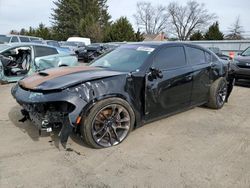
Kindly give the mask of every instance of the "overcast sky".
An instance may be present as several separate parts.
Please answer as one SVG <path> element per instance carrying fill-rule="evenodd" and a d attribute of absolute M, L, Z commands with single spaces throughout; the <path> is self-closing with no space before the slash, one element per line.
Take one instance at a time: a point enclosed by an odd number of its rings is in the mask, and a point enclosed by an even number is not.
<path fill-rule="evenodd" d="M 27 28 L 30 26 L 37 27 L 39 23 L 43 23 L 49 26 L 51 25 L 50 20 L 50 15 L 54 6 L 52 0 L 0 0 L 0 33 L 7 33 L 12 29 L 16 30 L 20 30 L 22 28 Z M 198 2 L 205 3 L 206 7 L 211 13 L 215 13 L 218 17 L 218 18 L 222 32 L 226 32 L 230 26 L 235 20 L 237 16 L 240 16 L 241 25 L 242 25 L 247 34 L 250 34 L 250 0 L 197 0 Z M 134 25 L 135 29 L 136 27 L 134 23 L 133 15 L 136 11 L 136 3 L 140 0 L 108 0 L 109 10 L 113 20 L 117 19 L 121 16 L 127 16 Z M 156 5 L 161 4 L 166 5 L 172 0 L 147 0 Z M 182 4 L 186 4 L 187 0 L 175 0 Z"/>

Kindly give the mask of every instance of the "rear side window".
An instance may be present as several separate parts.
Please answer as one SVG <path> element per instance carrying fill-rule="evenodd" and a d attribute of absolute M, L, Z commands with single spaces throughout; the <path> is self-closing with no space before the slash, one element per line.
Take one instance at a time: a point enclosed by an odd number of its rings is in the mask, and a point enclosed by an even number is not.
<path fill-rule="evenodd" d="M 185 55 L 184 48 L 180 46 L 177 46 L 173 47 L 166 47 L 160 50 L 160 51 L 155 57 L 154 61 L 154 65 L 156 68 L 163 69 L 168 69 L 181 67 L 186 65 L 186 60 Z"/>
<path fill-rule="evenodd" d="M 14 36 L 13 38 L 12 36 L 11 43 L 19 42 L 18 38 Z"/>
<path fill-rule="evenodd" d="M 186 47 L 189 60 L 189 63 L 193 65 L 203 64 L 206 63 L 205 53 L 204 51 L 197 48 L 190 47 Z"/>
<path fill-rule="evenodd" d="M 29 38 L 27 37 L 19 37 L 21 42 L 30 42 Z"/>
<path fill-rule="evenodd" d="M 30 37 L 30 41 L 41 40 L 38 38 L 34 37 Z"/>
<path fill-rule="evenodd" d="M 33 47 L 35 48 L 35 57 L 40 57 L 45 56 L 58 54 L 57 50 L 54 48 L 47 47 L 41 46 L 37 46 Z"/>

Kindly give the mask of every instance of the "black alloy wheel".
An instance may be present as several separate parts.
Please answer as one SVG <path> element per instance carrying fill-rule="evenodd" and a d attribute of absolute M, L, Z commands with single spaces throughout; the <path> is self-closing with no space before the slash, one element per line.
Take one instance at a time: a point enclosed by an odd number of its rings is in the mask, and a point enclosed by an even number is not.
<path fill-rule="evenodd" d="M 128 134 L 130 129 L 130 116 L 128 111 L 122 106 L 118 104 L 112 104 L 103 108 L 97 113 L 92 122 L 92 135 L 94 139 L 97 144 L 103 147 L 108 147 L 113 146 L 118 144 L 124 140 Z"/>
<path fill-rule="evenodd" d="M 117 145 L 124 141 L 129 134 L 131 130 L 133 130 L 135 123 L 135 116 L 134 112 L 132 108 L 128 102 L 120 98 L 113 97 L 99 101 L 89 110 L 87 114 L 83 115 L 83 120 L 81 123 L 81 131 L 84 141 L 90 146 L 94 148 L 100 149 L 101 148 L 105 148 Z"/>
<path fill-rule="evenodd" d="M 219 89 L 218 87 L 217 101 L 219 106 L 223 106 L 225 102 L 227 94 L 227 84 L 226 82 L 222 82 L 220 85 Z"/>

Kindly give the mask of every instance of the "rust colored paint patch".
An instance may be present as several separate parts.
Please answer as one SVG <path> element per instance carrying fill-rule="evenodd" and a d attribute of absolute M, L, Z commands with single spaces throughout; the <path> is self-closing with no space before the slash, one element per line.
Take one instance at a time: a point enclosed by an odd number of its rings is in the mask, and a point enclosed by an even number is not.
<path fill-rule="evenodd" d="M 63 67 L 50 69 L 40 72 L 42 73 L 37 73 L 20 81 L 19 80 L 19 85 L 25 88 L 29 89 L 33 89 L 44 82 L 56 78 L 66 75 L 79 72 L 91 70 L 95 70 L 98 68 L 94 67 L 84 66 L 80 66 L 78 67 Z"/>

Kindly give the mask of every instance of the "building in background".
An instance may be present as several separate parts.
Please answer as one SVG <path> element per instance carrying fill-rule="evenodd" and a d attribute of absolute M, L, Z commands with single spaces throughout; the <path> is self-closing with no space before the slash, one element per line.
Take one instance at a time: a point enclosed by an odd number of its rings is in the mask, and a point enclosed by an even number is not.
<path fill-rule="evenodd" d="M 163 32 L 159 34 L 144 34 L 144 41 L 167 41 L 167 38 L 164 32 Z"/>

